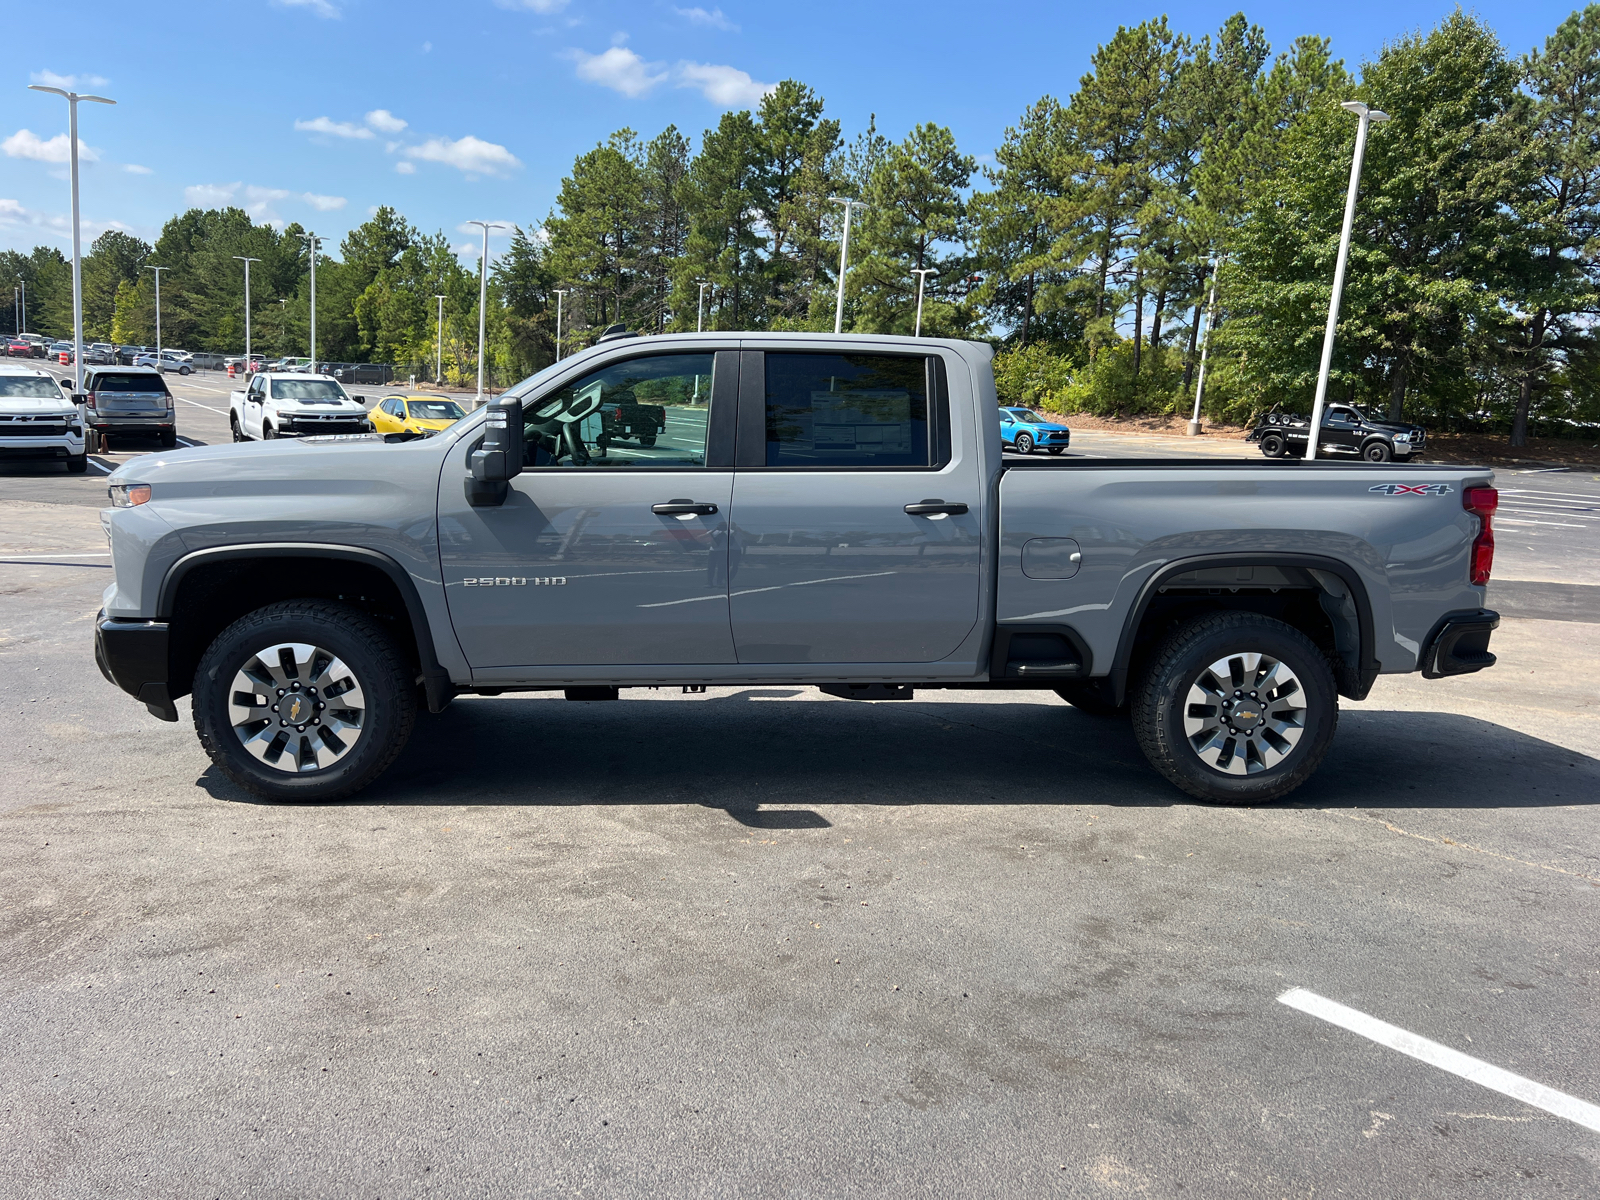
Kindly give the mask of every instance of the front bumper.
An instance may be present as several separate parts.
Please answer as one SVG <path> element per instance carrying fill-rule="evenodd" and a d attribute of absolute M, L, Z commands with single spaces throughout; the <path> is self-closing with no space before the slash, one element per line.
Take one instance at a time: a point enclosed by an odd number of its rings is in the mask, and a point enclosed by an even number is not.
<path fill-rule="evenodd" d="M 372 424 L 364 418 L 331 420 L 327 419 L 300 419 L 284 419 L 278 430 L 279 434 L 286 437 L 346 434 L 362 434 L 374 432 Z"/>
<path fill-rule="evenodd" d="M 94 650 L 96 663 L 105 678 L 144 703 L 148 711 L 162 720 L 175 722 L 179 717 L 168 690 L 168 664 L 169 628 L 167 623 L 141 619 L 107 618 L 102 609 L 96 620 Z"/>
<path fill-rule="evenodd" d="M 1500 621 L 1499 614 L 1491 610 L 1482 609 L 1446 614 L 1428 642 L 1421 661 L 1423 677 L 1432 679 L 1475 672 L 1495 665 L 1497 658 L 1488 648 L 1490 638 Z"/>
<path fill-rule="evenodd" d="M 85 454 L 85 445 L 82 438 L 75 439 L 59 438 L 0 439 L 0 458 L 11 459 L 28 459 L 61 460 L 80 457 Z"/>

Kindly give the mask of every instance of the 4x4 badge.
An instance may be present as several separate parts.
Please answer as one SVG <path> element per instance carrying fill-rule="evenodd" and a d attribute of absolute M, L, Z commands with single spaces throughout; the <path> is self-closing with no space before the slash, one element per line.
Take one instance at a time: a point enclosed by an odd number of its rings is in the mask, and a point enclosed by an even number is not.
<path fill-rule="evenodd" d="M 1369 488 L 1370 492 L 1393 496 L 1400 495 L 1443 495 L 1451 493 L 1454 489 L 1451 485 L 1442 483 L 1415 485 L 1390 483 L 1377 485 Z"/>

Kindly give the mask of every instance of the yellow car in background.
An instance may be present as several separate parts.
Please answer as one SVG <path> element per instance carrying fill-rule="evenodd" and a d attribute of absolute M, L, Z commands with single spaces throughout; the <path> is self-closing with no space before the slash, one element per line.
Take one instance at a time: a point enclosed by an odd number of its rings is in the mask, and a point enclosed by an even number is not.
<path fill-rule="evenodd" d="M 401 433 L 405 432 L 428 435 L 443 429 L 465 415 L 465 411 L 457 402 L 441 396 L 417 395 L 407 396 L 391 395 L 380 401 L 368 414 L 375 432 L 381 434 Z"/>

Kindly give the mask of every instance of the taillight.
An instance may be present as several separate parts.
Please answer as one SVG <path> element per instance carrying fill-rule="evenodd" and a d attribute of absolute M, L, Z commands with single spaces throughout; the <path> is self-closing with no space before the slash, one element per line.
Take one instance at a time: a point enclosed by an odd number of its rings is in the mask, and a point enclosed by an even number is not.
<path fill-rule="evenodd" d="M 1492 526 L 1492 518 L 1498 507 L 1498 492 L 1493 486 L 1481 485 L 1468 487 L 1464 490 L 1463 499 L 1464 508 L 1480 518 L 1480 531 L 1472 543 L 1470 566 L 1470 582 L 1477 587 L 1489 583 L 1493 562 L 1495 544 Z"/>
<path fill-rule="evenodd" d="M 96 409 L 96 394 L 92 392 L 88 392 L 85 399 L 86 407 L 92 410 Z"/>

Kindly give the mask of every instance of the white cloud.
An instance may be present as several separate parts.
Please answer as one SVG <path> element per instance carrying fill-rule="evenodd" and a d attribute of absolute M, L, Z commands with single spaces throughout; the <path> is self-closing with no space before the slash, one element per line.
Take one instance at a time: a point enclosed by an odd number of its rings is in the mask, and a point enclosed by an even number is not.
<path fill-rule="evenodd" d="M 189 205 L 199 207 L 216 207 L 231 204 L 238 189 L 242 186 L 239 182 L 225 185 L 204 184 L 187 186 L 184 191 L 185 199 Z"/>
<path fill-rule="evenodd" d="M 109 79 L 95 75 L 60 75 L 48 70 L 31 73 L 30 78 L 33 83 L 60 88 L 71 91 L 81 87 L 103 87 L 109 84 Z"/>
<path fill-rule="evenodd" d="M 278 5 L 285 7 L 298 7 L 310 9 L 317 16 L 324 19 L 338 19 L 341 14 L 339 8 L 327 0 L 274 0 Z"/>
<path fill-rule="evenodd" d="M 568 6 L 569 0 L 496 0 L 497 6 L 512 10 L 526 10 L 542 15 L 552 15 L 560 12 Z"/>
<path fill-rule="evenodd" d="M 574 48 L 566 55 L 576 63 L 576 73 L 581 79 L 607 87 L 629 97 L 637 97 L 645 94 L 668 77 L 661 65 L 648 63 L 635 52 L 620 45 L 615 45 L 596 56 Z"/>
<path fill-rule="evenodd" d="M 509 238 L 516 228 L 515 223 L 507 220 L 492 220 L 488 222 L 501 228 L 492 228 L 489 233 L 491 241 Z M 482 228 L 473 222 L 462 222 L 457 227 L 457 233 L 470 235 L 479 240 L 476 243 L 481 250 Z"/>
<path fill-rule="evenodd" d="M 754 105 L 778 85 L 756 81 L 746 72 L 731 66 L 680 62 L 675 69 L 676 86 L 698 88 L 707 99 L 724 108 L 735 108 Z"/>
<path fill-rule="evenodd" d="M 0 198 L 0 228 L 24 228 L 43 231 L 68 240 L 71 236 L 71 221 L 69 215 L 48 213 L 27 208 L 14 199 Z M 132 227 L 117 221 L 104 222 L 85 217 L 81 221 L 81 227 L 84 237 L 90 240 L 111 229 L 134 232 Z"/>
<path fill-rule="evenodd" d="M 674 6 L 672 12 L 693 24 L 728 31 L 737 32 L 740 27 L 727 19 L 720 7 L 714 8 L 709 11 L 702 7 L 680 8 Z"/>
<path fill-rule="evenodd" d="M 129 173 L 139 175 L 149 175 L 154 172 L 151 168 L 137 164 L 129 163 L 123 165 L 123 170 Z"/>
<path fill-rule="evenodd" d="M 396 134 L 407 128 L 408 122 L 396 116 L 386 109 L 379 109 L 368 112 L 365 116 L 367 124 L 380 132 L 388 134 Z"/>
<path fill-rule="evenodd" d="M 451 248 L 457 258 L 469 259 L 475 262 L 481 255 L 481 242 L 466 242 Z"/>
<path fill-rule="evenodd" d="M 416 169 L 415 165 L 408 161 L 401 161 L 395 164 L 395 172 L 404 175 L 411 175 L 415 173 Z"/>
<path fill-rule="evenodd" d="M 69 161 L 70 145 L 68 134 L 62 133 L 48 140 L 40 138 L 27 129 L 22 129 L 0 142 L 0 148 L 8 157 L 29 159 L 49 163 L 65 163 Z M 80 161 L 98 162 L 98 154 L 79 139 L 78 147 Z"/>
<path fill-rule="evenodd" d="M 296 131 L 327 135 L 349 139 L 373 139 L 375 135 L 372 130 L 347 122 L 336 122 L 325 116 L 321 116 L 310 120 L 296 120 L 293 127 Z"/>
<path fill-rule="evenodd" d="M 338 196 L 322 195 L 306 192 L 301 197 L 307 204 L 319 211 L 326 212 L 341 209 L 346 205 L 347 201 L 345 197 Z"/>
<path fill-rule="evenodd" d="M 470 174 L 500 175 L 523 164 L 504 147 L 469 135 L 459 139 L 433 138 L 419 145 L 407 147 L 403 152 L 410 159 L 443 163 Z"/>

